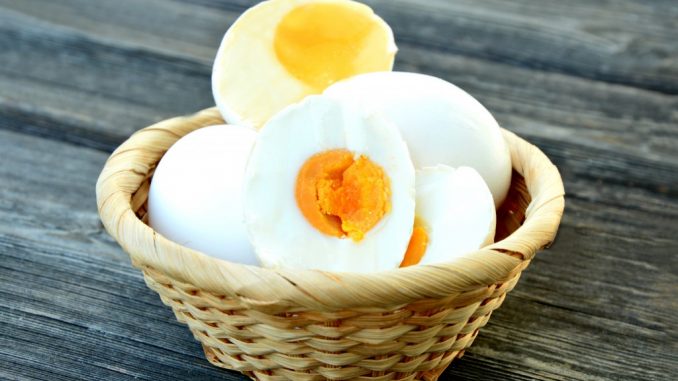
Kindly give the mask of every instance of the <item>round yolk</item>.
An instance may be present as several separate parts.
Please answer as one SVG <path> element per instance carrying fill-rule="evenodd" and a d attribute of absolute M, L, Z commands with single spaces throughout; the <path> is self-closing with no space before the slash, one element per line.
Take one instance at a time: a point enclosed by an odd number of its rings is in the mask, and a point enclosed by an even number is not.
<path fill-rule="evenodd" d="M 283 17 L 276 29 L 273 44 L 278 60 L 292 75 L 318 92 L 337 81 L 363 72 L 385 70 L 384 57 L 389 57 L 387 50 L 388 44 L 387 33 L 379 33 L 383 27 L 375 21 L 370 11 L 360 4 L 344 3 L 340 4 L 324 3 L 313 3 L 296 7 Z"/>
<path fill-rule="evenodd" d="M 404 258 L 399 267 L 405 267 L 415 265 L 419 263 L 425 254 L 429 239 L 428 234 L 422 223 L 419 220 L 415 219 L 414 229 Z"/>
<path fill-rule="evenodd" d="M 388 179 L 380 166 L 361 155 L 356 160 L 349 150 L 337 149 L 316 154 L 306 161 L 299 172 L 296 183 L 295 197 L 301 212 L 311 225 L 323 233 L 337 237 L 349 237 L 359 242 L 367 232 L 377 224 L 390 209 L 390 187 Z"/>

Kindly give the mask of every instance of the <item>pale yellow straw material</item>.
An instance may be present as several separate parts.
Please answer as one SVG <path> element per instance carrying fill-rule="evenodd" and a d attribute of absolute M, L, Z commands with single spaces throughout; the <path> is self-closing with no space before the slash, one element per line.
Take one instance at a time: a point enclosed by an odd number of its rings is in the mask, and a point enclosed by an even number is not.
<path fill-rule="evenodd" d="M 510 149 L 515 172 L 508 198 L 498 212 L 497 242 L 451 263 L 412 267 L 373 274 L 335 273 L 307 270 L 273 270 L 223 261 L 181 246 L 159 235 L 146 224 L 146 199 L 154 168 L 165 151 L 181 137 L 198 128 L 223 122 L 217 109 L 211 108 L 190 116 L 166 120 L 135 133 L 110 156 L 98 180 L 97 197 L 100 216 L 107 230 L 129 254 L 134 265 L 142 270 L 148 286 L 160 294 L 162 301 L 172 308 L 178 320 L 187 324 L 203 347 L 208 360 L 214 365 L 243 372 L 256 380 L 347 380 L 435 380 L 449 364 L 469 347 L 493 310 L 499 307 L 537 251 L 554 239 L 564 209 L 563 186 L 558 170 L 539 149 L 507 131 L 503 132 Z"/>

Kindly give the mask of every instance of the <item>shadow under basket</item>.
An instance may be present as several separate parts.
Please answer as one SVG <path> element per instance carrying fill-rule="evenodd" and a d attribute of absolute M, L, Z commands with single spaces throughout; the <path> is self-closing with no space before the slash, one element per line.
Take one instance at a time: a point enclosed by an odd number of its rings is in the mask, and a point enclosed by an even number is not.
<path fill-rule="evenodd" d="M 498 212 L 496 243 L 449 263 L 411 267 L 373 274 L 337 273 L 308 270 L 273 270 L 223 261 L 179 245 L 159 235 L 146 224 L 146 202 L 151 177 L 158 161 L 172 144 L 186 134 L 201 127 L 224 123 L 217 110 L 212 108 L 190 116 L 170 119 L 138 131 L 119 147 L 108 160 L 97 182 L 97 199 L 100 216 L 107 230 L 130 256 L 133 264 L 142 271 L 147 285 L 158 293 L 164 303 L 172 308 L 178 320 L 188 325 L 195 338 L 201 342 L 207 359 L 216 366 L 239 371 L 256 380 L 347 380 L 436 380 L 448 365 L 470 346 L 495 309 L 499 307 L 537 251 L 554 240 L 564 207 L 563 184 L 557 169 L 540 150 L 508 131 L 502 131 L 510 149 L 514 173 L 509 196 Z"/>

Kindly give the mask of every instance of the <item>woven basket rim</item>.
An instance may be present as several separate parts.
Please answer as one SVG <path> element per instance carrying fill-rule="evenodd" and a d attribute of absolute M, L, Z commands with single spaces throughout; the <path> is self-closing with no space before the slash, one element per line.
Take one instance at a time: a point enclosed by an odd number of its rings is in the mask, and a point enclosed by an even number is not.
<path fill-rule="evenodd" d="M 139 219 L 135 213 L 133 196 L 145 180 L 151 176 L 156 164 L 167 149 L 182 136 L 198 128 L 224 123 L 217 109 L 213 107 L 189 116 L 171 118 L 137 131 L 111 154 L 98 178 L 96 189 L 99 214 L 107 231 L 130 256 L 134 265 L 141 268 L 149 267 L 179 281 L 215 295 L 237 298 L 253 308 L 294 308 L 330 311 L 349 308 L 354 309 L 390 308 L 423 300 L 445 298 L 509 279 L 522 269 L 521 264 L 532 259 L 537 251 L 551 243 L 557 231 L 564 208 L 564 190 L 559 171 L 538 148 L 506 130 L 501 131 L 509 146 L 514 170 L 523 176 L 528 191 L 532 199 L 525 213 L 525 220 L 519 228 L 506 238 L 454 261 L 432 265 L 415 266 L 370 274 L 329 272 L 316 270 L 269 269 L 230 262 L 209 256 L 175 243 L 163 237 Z"/>

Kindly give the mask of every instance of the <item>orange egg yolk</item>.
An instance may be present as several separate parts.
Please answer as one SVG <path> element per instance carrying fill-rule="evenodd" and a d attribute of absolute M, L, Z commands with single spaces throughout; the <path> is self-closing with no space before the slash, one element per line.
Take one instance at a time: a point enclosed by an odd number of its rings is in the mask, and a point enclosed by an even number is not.
<path fill-rule="evenodd" d="M 400 265 L 400 267 L 405 267 L 415 265 L 419 263 L 425 254 L 428 244 L 429 239 L 428 234 L 421 221 L 415 218 L 415 222 L 413 232 L 409 242 L 407 250 L 403 260 Z"/>
<path fill-rule="evenodd" d="M 335 149 L 316 154 L 306 161 L 297 176 L 295 195 L 298 206 L 309 223 L 323 233 L 337 237 L 349 237 L 355 241 L 360 241 L 368 231 L 374 227 L 390 209 L 390 186 L 388 178 L 380 166 L 361 154 L 357 159 L 350 151 L 343 149 Z"/>
<path fill-rule="evenodd" d="M 368 8 L 358 3 L 345 3 L 337 4 L 320 2 L 302 5 L 295 8 L 283 17 L 276 28 L 273 44 L 275 53 L 280 63 L 295 77 L 318 92 L 337 81 L 364 72 L 388 70 L 391 63 L 388 57 L 392 57 L 387 50 L 389 45 L 387 38 L 388 34 L 383 31 L 383 26 L 376 22 Z"/>

